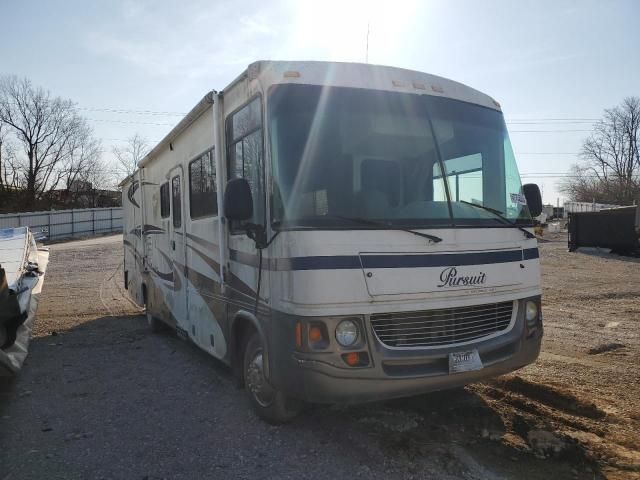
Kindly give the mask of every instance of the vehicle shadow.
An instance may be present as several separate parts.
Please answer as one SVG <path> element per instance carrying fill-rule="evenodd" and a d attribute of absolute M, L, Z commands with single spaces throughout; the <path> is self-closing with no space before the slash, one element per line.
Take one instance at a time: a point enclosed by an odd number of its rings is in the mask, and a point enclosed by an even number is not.
<path fill-rule="evenodd" d="M 623 262 L 628 263 L 640 263 L 640 256 L 625 255 L 621 255 L 616 253 L 610 252 L 609 249 L 603 249 L 595 247 L 579 247 L 574 253 L 582 254 L 594 257 Z"/>

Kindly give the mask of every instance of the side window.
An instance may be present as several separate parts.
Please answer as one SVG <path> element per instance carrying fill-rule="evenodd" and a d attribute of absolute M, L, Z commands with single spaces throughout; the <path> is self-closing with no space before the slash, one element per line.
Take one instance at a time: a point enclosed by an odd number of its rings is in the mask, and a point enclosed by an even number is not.
<path fill-rule="evenodd" d="M 253 199 L 253 218 L 249 222 L 259 224 L 264 224 L 264 208 L 265 204 L 262 123 L 262 114 L 259 96 L 228 118 L 226 126 L 226 137 L 228 148 L 227 157 L 229 178 L 246 178 L 251 188 Z M 241 230 L 238 225 L 234 225 L 233 231 Z"/>
<path fill-rule="evenodd" d="M 213 152 L 212 150 L 205 153 L 198 158 L 192 161 L 189 165 L 189 196 L 190 214 L 191 218 L 200 218 L 218 214 L 216 186 L 216 175 L 213 157 Z"/>
<path fill-rule="evenodd" d="M 172 202 L 173 224 L 173 228 L 181 228 L 181 200 L 180 179 L 179 175 L 172 178 Z"/>
<path fill-rule="evenodd" d="M 160 212 L 161 218 L 165 218 L 169 217 L 170 213 L 170 207 L 169 200 L 170 202 L 169 189 L 169 183 L 167 182 L 162 184 L 160 188 Z"/>

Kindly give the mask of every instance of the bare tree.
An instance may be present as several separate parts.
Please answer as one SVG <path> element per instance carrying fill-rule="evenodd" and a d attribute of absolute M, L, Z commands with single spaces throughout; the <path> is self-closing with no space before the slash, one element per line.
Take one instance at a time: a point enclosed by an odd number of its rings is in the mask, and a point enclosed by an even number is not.
<path fill-rule="evenodd" d="M 68 153 L 58 172 L 55 185 L 62 181 L 65 189 L 69 192 L 73 190 L 81 189 L 79 185 L 82 183 L 88 183 L 87 178 L 89 174 L 100 160 L 102 152 L 101 145 L 99 141 L 93 137 L 92 131 L 86 124 L 83 128 L 79 129 L 76 135 L 70 139 L 68 146 Z"/>
<path fill-rule="evenodd" d="M 15 191 L 19 185 L 19 172 L 18 163 L 16 160 L 15 146 L 10 140 L 6 126 L 0 122 L 0 192 L 10 190 Z"/>
<path fill-rule="evenodd" d="M 4 190 L 3 172 L 4 172 L 3 158 L 3 153 L 6 147 L 5 148 L 6 129 L 2 123 L 0 123 L 0 191 Z"/>
<path fill-rule="evenodd" d="M 50 93 L 41 88 L 34 87 L 28 79 L 19 79 L 14 76 L 0 77 L 0 121 L 12 130 L 17 141 L 21 145 L 26 157 L 20 166 L 26 189 L 26 203 L 31 207 L 46 188 L 54 188 L 61 179 L 59 168 L 70 155 L 70 143 L 87 128 L 85 120 L 79 116 L 73 102 L 57 97 L 52 97 Z"/>
<path fill-rule="evenodd" d="M 83 182 L 92 186 L 91 190 L 88 192 L 89 207 L 95 207 L 99 206 L 97 202 L 100 192 L 108 187 L 112 187 L 112 183 L 114 179 L 107 164 L 99 157 L 97 160 L 91 163 L 90 167 L 83 172 L 82 179 Z"/>
<path fill-rule="evenodd" d="M 124 178 L 130 175 L 137 169 L 138 162 L 142 160 L 145 157 L 149 150 L 148 141 L 143 137 L 137 133 L 128 139 L 126 145 L 122 147 L 113 147 L 113 153 L 115 156 L 118 163 L 118 169 L 122 178 Z"/>
<path fill-rule="evenodd" d="M 596 201 L 604 203 L 631 204 L 640 193 L 640 97 L 628 97 L 617 107 L 605 110 L 604 116 L 594 127 L 594 132 L 584 142 L 581 154 L 583 163 L 573 167 L 572 176 L 561 183 L 560 187 L 571 199 L 579 201 Z"/>

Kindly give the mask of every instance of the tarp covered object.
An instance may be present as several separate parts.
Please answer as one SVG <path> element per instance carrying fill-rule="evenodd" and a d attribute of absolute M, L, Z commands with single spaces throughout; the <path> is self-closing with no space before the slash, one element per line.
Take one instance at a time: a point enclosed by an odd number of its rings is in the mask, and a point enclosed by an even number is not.
<path fill-rule="evenodd" d="M 25 226 L 21 228 L 0 230 L 0 376 L 14 376 L 20 369 L 27 355 L 33 325 L 47 265 L 49 252 L 45 249 L 38 249 L 32 235 Z"/>

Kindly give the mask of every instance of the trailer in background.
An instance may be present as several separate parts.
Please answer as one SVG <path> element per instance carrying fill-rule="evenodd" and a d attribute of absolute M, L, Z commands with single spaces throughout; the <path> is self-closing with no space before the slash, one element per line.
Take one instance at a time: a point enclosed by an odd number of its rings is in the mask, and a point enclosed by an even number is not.
<path fill-rule="evenodd" d="M 574 251 L 580 247 L 593 247 L 610 248 L 613 252 L 623 255 L 640 253 L 640 224 L 638 206 L 628 206 L 601 210 L 597 212 L 573 212 L 569 214 L 568 229 L 569 233 L 568 242 L 569 251 Z"/>
<path fill-rule="evenodd" d="M 610 204 L 606 204 L 591 202 L 586 202 L 568 201 L 564 203 L 562 211 L 564 218 L 567 219 L 569 214 L 573 213 L 592 212 L 598 212 L 606 209 L 610 209 L 623 207 L 623 205 Z"/>

